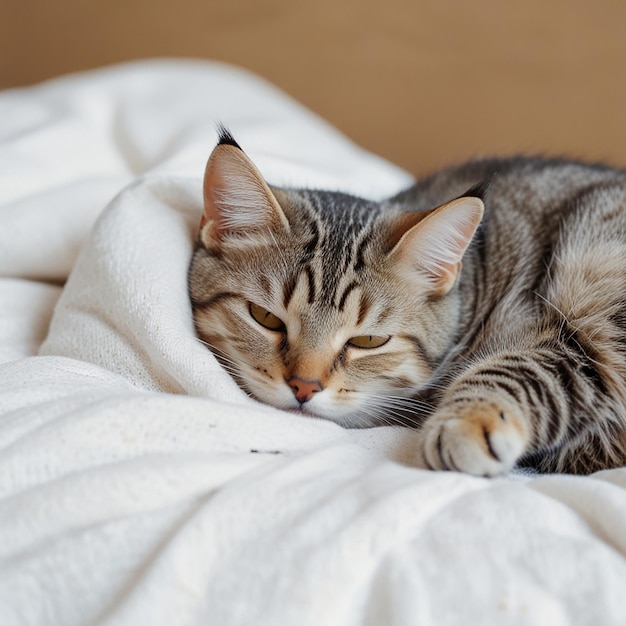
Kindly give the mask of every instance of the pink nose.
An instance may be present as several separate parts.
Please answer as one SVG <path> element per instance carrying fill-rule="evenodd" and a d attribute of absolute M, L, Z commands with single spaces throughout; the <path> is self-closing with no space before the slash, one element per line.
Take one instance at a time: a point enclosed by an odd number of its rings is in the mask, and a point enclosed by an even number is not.
<path fill-rule="evenodd" d="M 294 376 L 287 381 L 287 383 L 291 388 L 294 395 L 298 402 L 303 403 L 310 401 L 315 393 L 323 390 L 322 384 L 318 381 L 304 379 Z"/>

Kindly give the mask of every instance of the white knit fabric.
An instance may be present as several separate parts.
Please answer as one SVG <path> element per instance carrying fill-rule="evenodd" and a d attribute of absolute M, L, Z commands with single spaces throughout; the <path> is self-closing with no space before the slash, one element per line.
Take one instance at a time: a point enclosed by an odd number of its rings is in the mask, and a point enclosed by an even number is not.
<path fill-rule="evenodd" d="M 336 626 L 626 624 L 626 468 L 587 476 L 518 476 L 489 480 L 410 467 L 417 434 L 403 429 L 344 430 L 331 423 L 281 412 L 249 400 L 195 338 L 186 291 L 186 271 L 201 210 L 201 175 L 216 138 L 216 121 L 228 126 L 271 184 L 325 187 L 381 198 L 411 183 L 409 175 L 354 146 L 328 125 L 262 81 L 234 68 L 206 62 L 157 61 L 132 64 L 56 80 L 36 87 L 0 93 L 0 507 L 0 625 Z"/>

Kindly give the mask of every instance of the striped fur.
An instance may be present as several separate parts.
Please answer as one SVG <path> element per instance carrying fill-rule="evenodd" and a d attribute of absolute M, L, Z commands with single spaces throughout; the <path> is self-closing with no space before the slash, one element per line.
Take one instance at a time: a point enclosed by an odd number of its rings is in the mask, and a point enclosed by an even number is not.
<path fill-rule="evenodd" d="M 422 425 L 423 456 L 430 467 L 488 475 L 504 472 L 516 464 L 546 471 L 586 473 L 626 463 L 626 176 L 620 171 L 601 166 L 535 158 L 498 159 L 472 162 L 439 172 L 396 197 L 377 203 L 334 192 L 269 188 L 235 142 L 223 140 L 212 155 L 205 180 L 205 210 L 189 274 L 190 292 L 198 335 L 251 396 L 278 407 L 319 416 L 350 427 L 397 423 Z M 279 330 L 266 328 L 251 315 L 250 302 L 270 312 L 282 325 Z M 260 202 L 258 223 L 250 206 L 245 207 L 245 219 L 236 220 L 237 199 L 243 196 Z M 355 347 L 350 339 L 366 336 L 390 338 L 375 348 Z M 482 205 L 474 196 L 482 195 L 485 215 L 474 235 Z M 235 188 L 255 178 L 252 191 Z M 457 219 L 460 231 L 450 230 L 452 219 Z M 465 192 L 485 180 L 489 184 Z M 235 161 L 244 169 L 239 177 Z"/>

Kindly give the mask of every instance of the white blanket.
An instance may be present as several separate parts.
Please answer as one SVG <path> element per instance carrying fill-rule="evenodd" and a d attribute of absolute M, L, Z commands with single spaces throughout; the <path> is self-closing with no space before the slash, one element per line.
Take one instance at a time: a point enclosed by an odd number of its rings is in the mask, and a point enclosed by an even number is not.
<path fill-rule="evenodd" d="M 409 175 L 354 146 L 328 125 L 262 81 L 236 69 L 213 63 L 160 61 L 133 64 L 61 79 L 0 96 L 0 625 L 233 626 L 352 626 L 577 624 L 626 625 L 626 468 L 586 477 L 548 476 L 483 479 L 410 467 L 416 434 L 403 429 L 345 430 L 329 422 L 283 413 L 247 399 L 194 336 L 186 290 L 186 271 L 201 210 L 201 175 L 216 138 L 216 121 L 225 123 L 272 184 L 326 187 L 381 198 L 411 183 Z"/>

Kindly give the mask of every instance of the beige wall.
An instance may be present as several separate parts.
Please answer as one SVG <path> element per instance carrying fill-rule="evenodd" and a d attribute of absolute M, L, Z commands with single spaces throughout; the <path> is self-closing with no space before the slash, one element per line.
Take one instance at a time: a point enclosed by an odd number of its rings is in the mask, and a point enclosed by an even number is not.
<path fill-rule="evenodd" d="M 313 0 L 306 2 L 291 0 L 0 0 L 0 87 L 28 84 L 54 75 L 139 57 L 162 56 L 195 56 L 230 61 L 260 73 L 329 120 L 361 144 L 417 173 L 472 155 L 526 151 L 574 155 L 626 165 L 626 1 L 532 0 L 509 2 L 502 0 L 411 1 L 407 0 Z"/>

